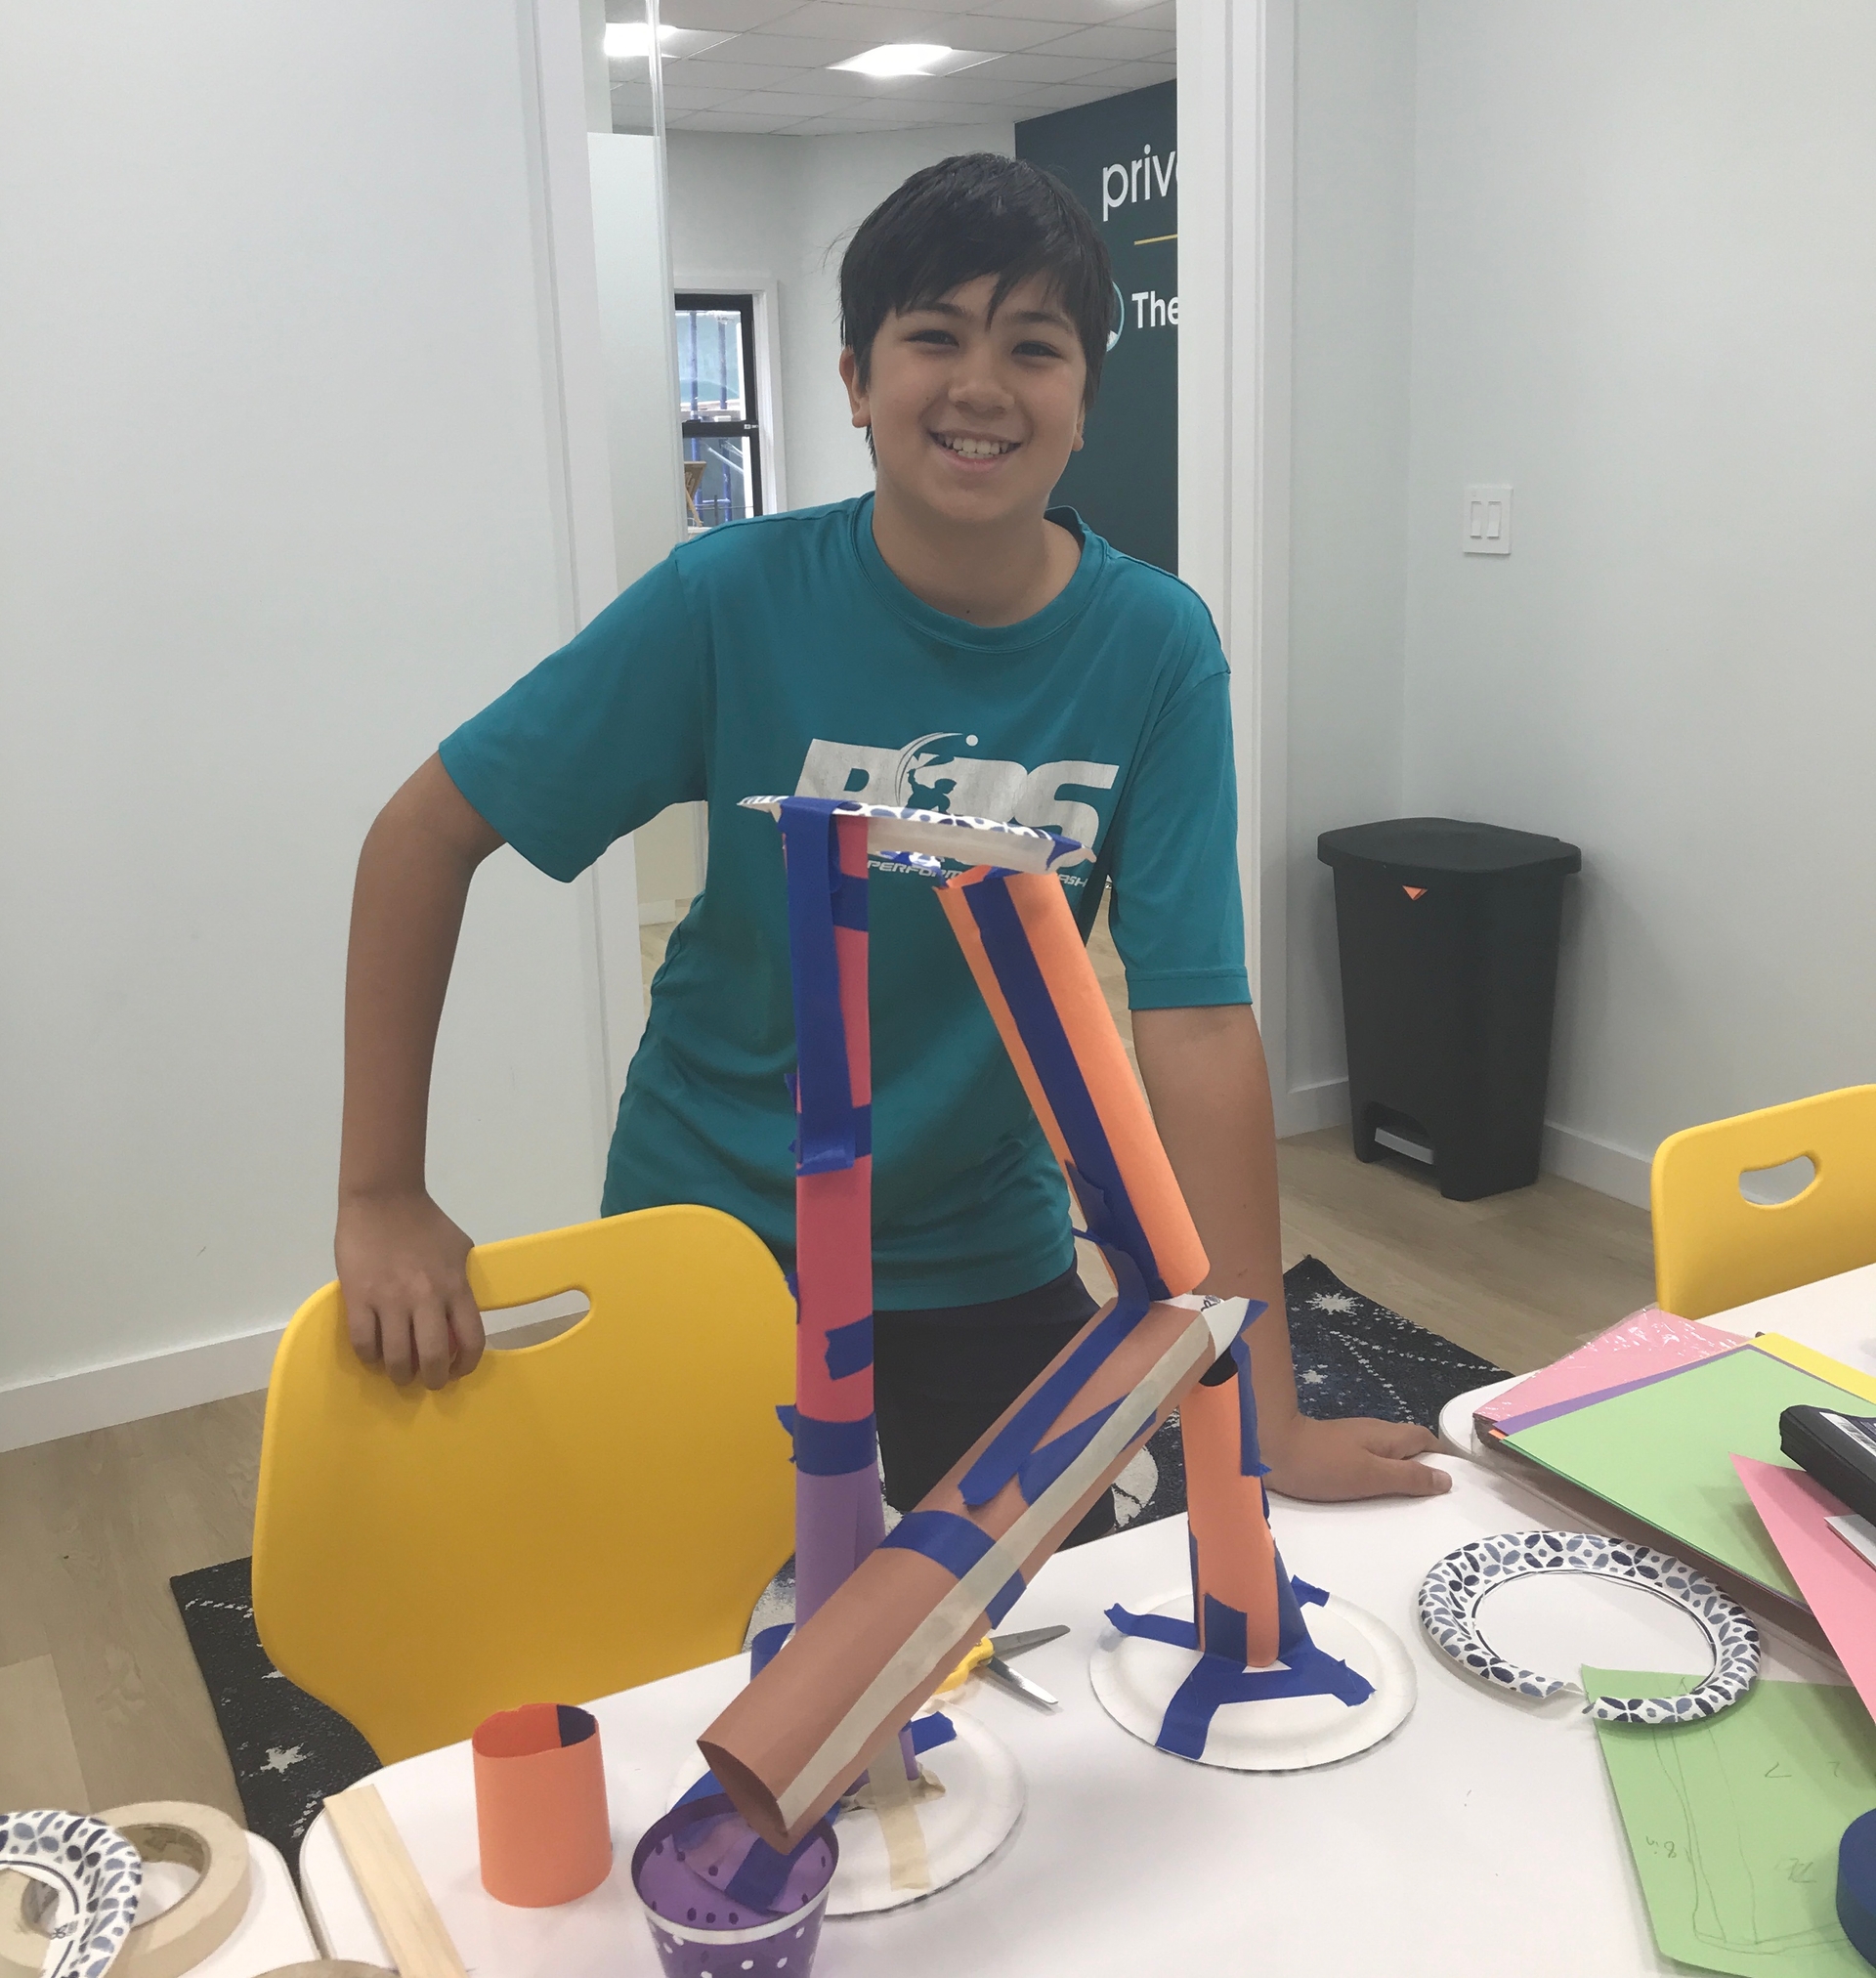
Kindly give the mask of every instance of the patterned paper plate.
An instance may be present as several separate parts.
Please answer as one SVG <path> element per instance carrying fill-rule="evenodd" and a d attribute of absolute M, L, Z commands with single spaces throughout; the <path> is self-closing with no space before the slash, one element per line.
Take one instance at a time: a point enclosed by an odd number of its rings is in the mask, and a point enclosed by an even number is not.
<path fill-rule="evenodd" d="M 1738 1700 L 1752 1687 L 1759 1665 L 1759 1637 L 1749 1616 L 1705 1577 L 1671 1556 L 1640 1545 L 1599 1535 L 1541 1529 L 1506 1533 L 1473 1541 L 1443 1557 L 1428 1573 L 1417 1596 L 1421 1622 L 1432 1644 L 1471 1675 L 1535 1699 L 1581 1689 L 1580 1682 L 1516 1667 L 1500 1655 L 1479 1630 L 1478 1610 L 1487 1593 L 1513 1580 L 1537 1573 L 1582 1573 L 1638 1586 L 1677 1606 L 1693 1619 L 1706 1639 L 1714 1662 L 1707 1679 L 1686 1696 L 1652 1698 L 1594 1698 L 1588 1701 L 1589 1714 L 1607 1722 L 1657 1725 L 1707 1718 Z"/>
<path fill-rule="evenodd" d="M 143 1863 L 134 1845 L 114 1828 L 83 1815 L 62 1810 L 32 1810 L 0 1815 L 0 1870 L 14 1870 L 51 1889 L 51 1904 L 39 1926 L 52 1940 L 44 1978 L 100 1978 L 115 1956 L 134 1923 Z"/>

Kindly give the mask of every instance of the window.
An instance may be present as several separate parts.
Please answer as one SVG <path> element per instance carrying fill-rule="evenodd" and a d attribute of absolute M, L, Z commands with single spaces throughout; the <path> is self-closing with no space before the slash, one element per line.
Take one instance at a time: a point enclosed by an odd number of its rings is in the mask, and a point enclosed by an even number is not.
<path fill-rule="evenodd" d="M 761 408 L 756 404 L 755 301 L 753 294 L 680 293 L 675 296 L 681 425 L 686 494 L 693 532 L 762 513 Z"/>

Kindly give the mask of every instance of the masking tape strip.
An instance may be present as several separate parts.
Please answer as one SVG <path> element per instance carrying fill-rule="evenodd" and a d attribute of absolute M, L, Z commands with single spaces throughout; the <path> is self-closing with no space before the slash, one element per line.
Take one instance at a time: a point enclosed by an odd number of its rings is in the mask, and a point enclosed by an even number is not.
<path fill-rule="evenodd" d="M 902 1762 L 898 1735 L 890 1730 L 868 1756 L 868 1800 L 877 1818 L 887 1851 L 889 1886 L 894 1889 L 928 1890 L 932 1884 L 928 1854 L 922 1829 Z"/>
<path fill-rule="evenodd" d="M 211 1806 L 178 1802 L 146 1802 L 111 1809 L 96 1817 L 130 1842 L 143 1862 L 175 1862 L 196 1870 L 197 1881 L 170 1909 L 131 1929 L 109 1967 L 113 1978 L 179 1978 L 201 1963 L 233 1936 L 246 1913 L 250 1873 L 247 1835 L 230 1817 Z M 0 1972 L 10 1977 L 16 1967 L 37 1976 L 43 1967 L 48 1940 L 26 1920 L 26 1890 L 11 1879 L 0 1894 Z"/>
<path fill-rule="evenodd" d="M 132 1925 L 142 1877 L 142 1863 L 133 1844 L 96 1818 L 63 1809 L 30 1809 L 0 1815 L 0 1900 L 5 1902 L 8 1921 L 0 1927 L 0 1973 L 6 1978 L 77 1978 L 104 1970 Z"/>

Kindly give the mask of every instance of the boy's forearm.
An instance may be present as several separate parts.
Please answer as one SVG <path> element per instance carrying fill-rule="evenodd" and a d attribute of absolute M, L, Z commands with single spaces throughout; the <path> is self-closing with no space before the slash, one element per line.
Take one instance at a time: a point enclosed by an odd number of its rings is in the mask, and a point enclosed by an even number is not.
<path fill-rule="evenodd" d="M 1212 1266 L 1204 1290 L 1263 1301 L 1266 1309 L 1248 1334 L 1260 1421 L 1267 1440 L 1278 1442 L 1299 1414 L 1284 1301 L 1273 1112 L 1266 1064 L 1255 1016 L 1249 1005 L 1135 1011 L 1131 1019 L 1137 1061 L 1161 1137 Z"/>
<path fill-rule="evenodd" d="M 339 1187 L 341 1199 L 423 1191 L 429 1088 L 436 1037 L 470 882 L 478 864 L 502 841 L 462 797 L 434 756 L 393 797 L 370 829 L 360 857 L 351 923 L 345 1001 L 345 1091 Z"/>

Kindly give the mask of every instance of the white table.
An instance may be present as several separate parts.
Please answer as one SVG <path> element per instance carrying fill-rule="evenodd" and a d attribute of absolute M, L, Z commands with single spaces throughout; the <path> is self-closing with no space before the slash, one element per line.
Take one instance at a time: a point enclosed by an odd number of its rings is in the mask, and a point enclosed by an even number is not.
<path fill-rule="evenodd" d="M 1861 1268 L 1716 1313 L 1701 1323 L 1748 1339 L 1773 1331 L 1871 1375 L 1876 1375 L 1876 1266 Z M 1473 1420 L 1478 1408 L 1525 1377 L 1514 1376 L 1466 1392 L 1452 1398 L 1440 1411 L 1437 1428 L 1446 1444 L 1460 1454 L 1476 1455 L 1476 1437 Z"/>
<path fill-rule="evenodd" d="M 256 1978 L 318 1957 L 320 1954 L 282 1856 L 269 1841 L 250 1831 L 245 1835 L 249 1860 L 248 1897 L 242 1916 L 231 1938 L 190 1970 L 190 1978 Z M 177 1863 L 146 1863 L 140 1892 L 137 1920 L 145 1922 L 174 1906 L 196 1880 L 194 1870 Z"/>
<path fill-rule="evenodd" d="M 1431 1562 L 1468 1538 L 1556 1521 L 1541 1501 L 1463 1459 L 1439 1457 L 1455 1485 L 1445 1497 L 1328 1506 L 1276 1500 L 1276 1536 L 1292 1569 L 1386 1619 L 1407 1646 L 1421 1687 L 1416 1711 L 1386 1744 L 1323 1772 L 1250 1777 L 1190 1765 L 1132 1739 L 1106 1717 L 1089 1691 L 1086 1666 L 1108 1604 L 1144 1608 L 1186 1583 L 1186 1528 L 1182 1518 L 1134 1528 L 1052 1559 L 1004 1622 L 1012 1630 L 1067 1620 L 1073 1634 L 1024 1658 L 1023 1667 L 1065 1702 L 1052 1717 L 974 1684 L 966 1705 L 1014 1749 L 1028 1784 L 1028 1809 L 1009 1844 L 982 1870 L 925 1904 L 827 1925 L 816 1978 L 995 1978 L 1042 1972 L 1135 1978 L 1143 1971 L 1254 1972 L 1264 1978 L 1365 1971 L 1395 1978 L 1585 1978 L 1672 1972 L 1655 1953 L 1590 1721 L 1564 1698 L 1535 1706 L 1472 1684 L 1430 1649 L 1415 1622 L 1413 1596 Z M 650 1978 L 659 1965 L 628 1881 L 633 1839 L 657 1815 L 690 1742 L 745 1680 L 741 1656 L 598 1701 L 616 1843 L 615 1872 L 595 1894 L 553 1912 L 504 1910 L 479 1887 L 470 1751 L 459 1744 L 387 1768 L 377 1784 L 472 1973 L 485 1978 Z M 1638 1595 L 1595 1641 L 1574 1633 L 1543 1598 L 1521 1615 L 1514 1653 L 1543 1648 L 1614 1666 L 1685 1667 L 1690 1627 L 1661 1604 Z M 389 1962 L 323 1817 L 302 1850 L 302 1886 L 309 1913 L 333 1956 Z M 1767 1675 L 1842 1680 L 1797 1646 L 1771 1650 Z"/>

